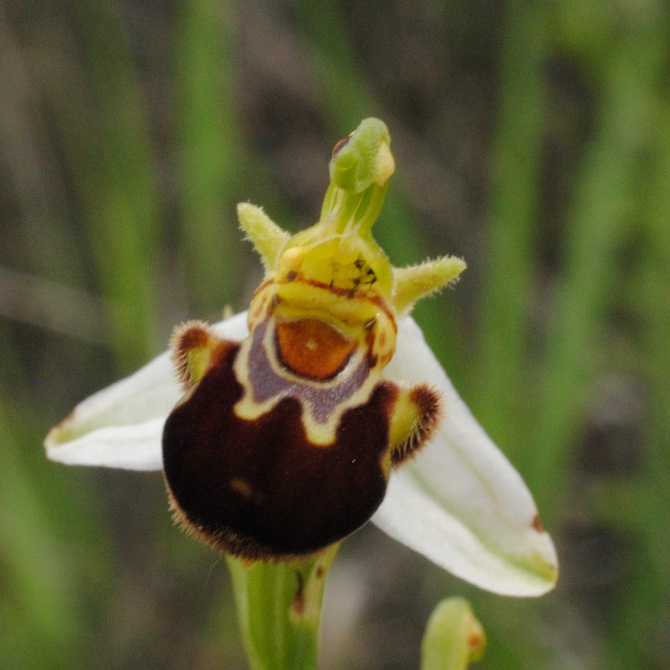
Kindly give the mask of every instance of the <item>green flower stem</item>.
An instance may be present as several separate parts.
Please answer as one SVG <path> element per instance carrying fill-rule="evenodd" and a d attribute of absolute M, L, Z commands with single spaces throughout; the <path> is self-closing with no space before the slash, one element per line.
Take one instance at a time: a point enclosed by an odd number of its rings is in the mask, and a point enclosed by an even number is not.
<path fill-rule="evenodd" d="M 339 232 L 344 232 L 354 227 L 361 233 L 369 231 L 379 216 L 385 197 L 388 185 L 380 186 L 374 184 L 360 192 L 354 193 L 338 187 L 331 183 L 324 199 L 320 221 L 325 221 L 327 216 L 333 222 L 335 230 Z"/>
<path fill-rule="evenodd" d="M 435 608 L 429 620 L 423 640 L 421 670 L 467 670 L 468 666 L 482 657 L 486 642 L 483 628 L 474 615 L 470 605 L 465 599 L 453 597 L 443 601 Z"/>
<path fill-rule="evenodd" d="M 240 628 L 249 663 L 250 670 L 315 670 L 317 666 L 320 624 L 323 594 L 329 568 L 340 544 L 327 549 L 316 558 L 300 563 L 270 563 L 260 562 L 250 565 L 232 557 L 226 558 L 231 573 Z"/>

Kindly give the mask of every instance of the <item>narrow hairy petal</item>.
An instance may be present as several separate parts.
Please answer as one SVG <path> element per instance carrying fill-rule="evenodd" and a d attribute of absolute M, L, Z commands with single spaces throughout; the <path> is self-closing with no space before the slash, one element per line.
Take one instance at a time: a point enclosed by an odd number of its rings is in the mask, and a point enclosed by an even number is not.
<path fill-rule="evenodd" d="M 411 317 L 400 320 L 396 354 L 387 371 L 387 376 L 395 382 L 429 382 L 444 395 L 446 417 L 429 444 L 411 461 L 392 475 L 386 499 L 372 520 L 385 532 L 454 574 L 492 592 L 517 596 L 540 595 L 554 587 L 558 572 L 556 552 L 550 537 L 542 528 L 533 498 L 520 476 L 490 439 L 458 395 L 424 340 L 421 331 Z"/>
<path fill-rule="evenodd" d="M 77 405 L 70 415 L 50 431 L 45 442 L 47 454 L 50 459 L 68 464 L 99 466 L 138 470 L 158 470 L 162 469 L 161 438 L 164 421 L 180 397 L 181 391 L 169 352 L 165 352 L 132 375 L 100 391 Z M 220 336 L 240 340 L 247 334 L 245 312 L 212 326 Z"/>

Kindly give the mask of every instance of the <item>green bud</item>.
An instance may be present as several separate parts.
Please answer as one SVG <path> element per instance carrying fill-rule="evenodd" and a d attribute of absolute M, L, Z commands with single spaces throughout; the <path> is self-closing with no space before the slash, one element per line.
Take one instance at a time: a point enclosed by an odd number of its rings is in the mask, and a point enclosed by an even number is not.
<path fill-rule="evenodd" d="M 467 670 L 469 664 L 482 658 L 486 642 L 485 635 L 481 625 L 474 615 L 470 604 L 465 599 L 453 597 L 442 601 L 434 610 L 429 620 L 423 640 L 421 670 Z"/>

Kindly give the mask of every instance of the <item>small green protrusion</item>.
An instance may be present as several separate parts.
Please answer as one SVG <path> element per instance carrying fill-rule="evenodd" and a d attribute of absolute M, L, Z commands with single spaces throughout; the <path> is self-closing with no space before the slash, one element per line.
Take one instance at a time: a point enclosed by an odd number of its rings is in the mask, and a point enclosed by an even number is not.
<path fill-rule="evenodd" d="M 329 166 L 331 182 L 334 186 L 353 193 L 359 193 L 373 185 L 384 186 L 395 170 L 395 163 L 390 150 L 390 137 L 387 127 L 381 120 L 374 118 L 367 118 L 361 122 L 356 130 L 347 138 L 341 141 L 335 146 Z"/>
<path fill-rule="evenodd" d="M 266 214 L 262 208 L 248 203 L 239 203 L 237 207 L 238 218 L 242 228 L 254 245 L 262 260 L 267 273 L 271 272 L 276 266 L 280 253 L 290 238 L 289 234 L 281 228 Z"/>
<path fill-rule="evenodd" d="M 486 640 L 483 628 L 473 613 L 471 605 L 465 599 L 454 597 L 442 601 L 434 610 L 428 622 L 422 645 L 421 670 L 467 670 L 468 666 L 482 657 L 486 644 Z"/>
<path fill-rule="evenodd" d="M 448 285 L 454 283 L 466 268 L 465 260 L 452 256 L 446 256 L 434 260 L 430 260 L 420 264 L 403 268 L 393 268 L 394 281 L 393 304 L 398 313 L 404 315 L 409 313 L 417 301 L 430 295 Z"/>

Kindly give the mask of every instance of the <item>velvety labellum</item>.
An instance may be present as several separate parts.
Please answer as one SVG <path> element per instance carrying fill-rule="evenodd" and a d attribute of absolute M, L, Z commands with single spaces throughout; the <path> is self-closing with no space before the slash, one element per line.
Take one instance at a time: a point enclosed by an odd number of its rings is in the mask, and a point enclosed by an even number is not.
<path fill-rule="evenodd" d="M 249 558 L 292 556 L 313 553 L 345 537 L 367 521 L 382 501 L 387 479 L 381 463 L 388 446 L 388 417 L 397 392 L 390 383 L 379 384 L 367 403 L 346 412 L 341 419 L 334 444 L 327 448 L 309 442 L 301 419 L 304 409 L 296 398 L 284 397 L 266 413 L 251 421 L 237 417 L 234 408 L 244 392 L 234 373 L 234 362 L 240 351 L 239 345 L 223 342 L 219 357 L 189 398 L 170 414 L 164 430 L 164 469 L 173 498 L 189 524 L 207 539 L 225 550 Z"/>
<path fill-rule="evenodd" d="M 267 313 L 242 344 L 217 339 L 201 325 L 190 325 L 180 334 L 180 345 L 194 361 L 199 351 L 208 351 L 209 363 L 206 372 L 168 417 L 163 434 L 164 471 L 176 517 L 189 531 L 212 545 L 250 560 L 289 558 L 312 554 L 340 540 L 367 522 L 384 498 L 390 469 L 421 443 L 436 420 L 439 404 L 434 394 L 420 386 L 409 395 L 390 382 L 378 380 L 367 350 L 375 339 L 362 327 L 359 339 L 349 337 L 330 324 L 316 319 L 276 320 L 271 303 L 267 302 Z M 393 444 L 391 437 L 394 418 L 403 396 L 413 415 L 427 418 L 422 425 L 403 432 L 402 444 Z"/>

